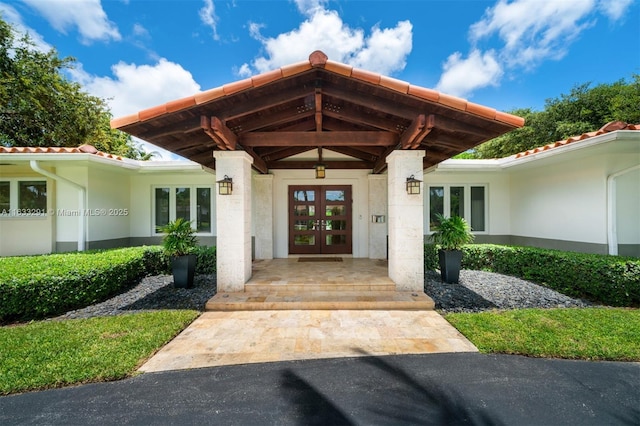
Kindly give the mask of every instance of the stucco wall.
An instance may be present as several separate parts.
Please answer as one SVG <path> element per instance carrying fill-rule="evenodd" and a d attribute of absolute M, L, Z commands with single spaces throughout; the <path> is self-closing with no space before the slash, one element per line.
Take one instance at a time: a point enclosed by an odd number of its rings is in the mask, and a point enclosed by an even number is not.
<path fill-rule="evenodd" d="M 28 255 L 49 253 L 52 248 L 54 216 L 47 213 L 47 216 L 30 217 L 0 217 L 0 256 Z M 55 204 L 51 195 L 55 190 L 55 183 L 34 172 L 27 166 L 1 166 L 0 171 L 0 178 L 16 179 L 31 178 L 39 180 L 47 179 L 47 209 L 51 210 Z"/>
<path fill-rule="evenodd" d="M 89 185 L 88 198 L 88 207 L 92 214 L 88 218 L 88 228 L 87 233 L 88 241 L 118 240 L 129 237 L 130 191 L 130 178 L 128 174 L 111 172 L 95 168 L 90 168 L 88 178 Z"/>

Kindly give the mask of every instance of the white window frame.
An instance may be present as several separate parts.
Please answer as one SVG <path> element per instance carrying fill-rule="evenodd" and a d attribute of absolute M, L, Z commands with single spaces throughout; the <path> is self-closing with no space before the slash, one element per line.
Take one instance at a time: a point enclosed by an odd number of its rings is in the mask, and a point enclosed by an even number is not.
<path fill-rule="evenodd" d="M 203 188 L 208 188 L 211 192 L 210 202 L 211 232 L 196 232 L 196 235 L 201 236 L 212 236 L 214 228 L 214 215 L 215 185 L 205 185 L 201 184 L 189 185 L 173 184 L 171 185 L 153 185 L 151 188 L 151 197 L 152 201 L 151 210 L 151 221 L 152 227 L 151 231 L 152 235 L 162 235 L 162 233 L 157 231 L 156 220 L 156 189 L 169 188 L 169 221 L 174 221 L 176 218 L 176 188 L 188 188 L 190 191 L 190 212 L 194 215 L 197 210 L 197 190 Z M 195 217 L 191 217 L 192 228 L 196 229 Z"/>
<path fill-rule="evenodd" d="M 444 191 L 444 198 L 443 202 L 444 216 L 449 218 L 451 205 L 450 187 L 464 187 L 464 217 L 470 224 L 471 212 L 471 187 L 480 187 L 484 188 L 484 215 L 485 227 L 484 231 L 471 231 L 475 234 L 489 234 L 489 185 L 484 183 L 474 183 L 470 184 L 454 183 L 427 183 L 425 192 L 426 212 L 426 219 L 425 230 L 429 236 L 435 232 L 430 230 L 430 214 L 431 210 L 430 201 L 430 192 L 432 187 L 442 187 Z"/>
<path fill-rule="evenodd" d="M 0 209 L 0 218 L 21 219 L 43 219 L 47 217 L 47 212 L 49 208 L 50 193 L 49 192 L 50 188 L 46 179 L 34 177 L 20 177 L 16 178 L 4 178 L 0 179 L 0 182 L 9 182 L 9 203 L 10 201 L 9 210 L 14 213 L 5 214 L 4 215 Z M 28 212 L 21 213 L 21 210 L 19 204 L 19 182 L 41 182 L 45 184 L 46 192 L 46 202 L 45 211 L 40 214 L 28 214 Z"/>

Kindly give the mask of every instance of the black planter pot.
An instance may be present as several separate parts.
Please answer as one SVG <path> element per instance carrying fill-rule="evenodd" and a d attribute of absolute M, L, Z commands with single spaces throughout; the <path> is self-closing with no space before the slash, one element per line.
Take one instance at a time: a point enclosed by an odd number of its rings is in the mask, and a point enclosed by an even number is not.
<path fill-rule="evenodd" d="M 462 250 L 439 250 L 439 263 L 442 281 L 449 283 L 459 283 L 459 275 L 461 267 L 462 254 Z"/>
<path fill-rule="evenodd" d="M 174 281 L 174 287 L 179 288 L 192 288 L 193 286 L 197 256 L 194 254 L 186 255 L 172 258 L 172 270 Z"/>

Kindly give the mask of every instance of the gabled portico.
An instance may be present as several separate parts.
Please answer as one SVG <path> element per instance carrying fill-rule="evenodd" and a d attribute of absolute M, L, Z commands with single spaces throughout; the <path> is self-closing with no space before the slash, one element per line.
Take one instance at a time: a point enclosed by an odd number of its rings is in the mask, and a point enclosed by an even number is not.
<path fill-rule="evenodd" d="M 216 212 L 219 292 L 240 292 L 251 275 L 251 259 L 285 258 L 301 255 L 339 255 L 353 258 L 388 259 L 388 274 L 400 291 L 423 291 L 424 191 L 408 195 L 405 181 L 411 176 L 424 181 L 423 170 L 472 147 L 522 125 L 521 118 L 461 99 L 330 60 L 317 50 L 307 60 L 113 120 L 112 126 L 185 157 L 215 171 L 216 182 L 227 176 L 233 180 L 233 194 L 216 196 Z M 319 179 L 314 170 L 320 164 L 324 166 L 327 176 Z"/>

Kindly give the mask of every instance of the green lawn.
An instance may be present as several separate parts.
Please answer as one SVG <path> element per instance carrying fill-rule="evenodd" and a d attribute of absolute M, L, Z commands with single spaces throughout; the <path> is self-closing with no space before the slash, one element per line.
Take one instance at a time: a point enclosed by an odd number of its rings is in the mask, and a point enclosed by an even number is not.
<path fill-rule="evenodd" d="M 475 313 L 462 313 L 448 314 L 444 317 L 472 342 L 481 352 L 492 353 L 518 354 L 527 356 L 593 360 L 640 361 L 640 310 L 620 308 L 587 308 L 585 309 L 529 309 Z"/>
<path fill-rule="evenodd" d="M 169 310 L 156 312 L 76 320 L 34 322 L 23 325 L 0 327 L 0 394 L 5 394 L 89 382 L 115 380 L 132 375 L 141 364 L 182 330 L 198 316 L 200 312 L 188 310 Z"/>

